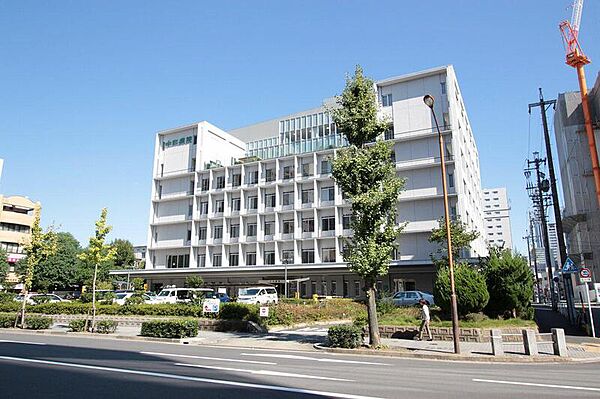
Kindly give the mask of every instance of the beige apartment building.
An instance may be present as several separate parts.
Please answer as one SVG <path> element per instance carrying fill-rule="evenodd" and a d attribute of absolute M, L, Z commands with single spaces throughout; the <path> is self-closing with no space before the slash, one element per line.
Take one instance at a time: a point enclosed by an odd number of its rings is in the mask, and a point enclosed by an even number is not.
<path fill-rule="evenodd" d="M 26 197 L 20 196 L 13 196 L 5 197 L 0 194 L 0 248 L 4 250 L 7 254 L 8 260 L 10 267 L 10 271 L 7 277 L 7 283 L 18 283 L 18 277 L 14 271 L 14 266 L 17 261 L 25 256 L 24 249 L 25 243 L 29 240 L 31 232 L 31 228 L 34 222 L 34 210 L 42 205 L 38 202 L 34 202 Z"/>

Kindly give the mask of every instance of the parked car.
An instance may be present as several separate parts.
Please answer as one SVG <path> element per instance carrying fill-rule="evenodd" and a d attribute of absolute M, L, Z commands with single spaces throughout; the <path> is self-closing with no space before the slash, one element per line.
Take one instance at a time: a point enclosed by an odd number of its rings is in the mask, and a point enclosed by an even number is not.
<path fill-rule="evenodd" d="M 207 295 L 207 297 L 210 297 L 219 299 L 221 303 L 231 302 L 231 298 L 225 293 L 215 293 L 211 295 Z"/>
<path fill-rule="evenodd" d="M 418 304 L 421 299 L 425 299 L 430 305 L 434 305 L 434 299 L 433 295 L 425 292 L 419 291 L 401 291 L 394 294 L 393 301 L 396 306 L 413 306 Z"/>
<path fill-rule="evenodd" d="M 278 304 L 278 297 L 277 292 L 274 287 L 261 286 L 259 287 L 255 287 L 243 288 L 239 289 L 237 301 L 241 303 L 258 304 L 262 305 L 267 304 Z"/>
<path fill-rule="evenodd" d="M 131 298 L 134 294 L 134 292 L 129 291 L 131 292 L 120 292 L 116 294 L 116 298 L 113 299 L 113 303 L 115 303 L 121 305 L 125 305 L 127 299 Z M 145 293 L 141 295 L 145 303 L 154 303 L 153 298 Z"/>
<path fill-rule="evenodd" d="M 209 288 L 166 288 L 160 291 L 160 292 L 152 302 L 153 303 L 185 303 L 189 302 L 199 293 L 201 293 L 208 297 L 212 295 L 214 291 Z"/>
<path fill-rule="evenodd" d="M 53 294 L 47 294 L 29 293 L 26 300 L 28 304 L 32 304 L 45 303 L 50 302 L 48 303 L 65 302 L 70 302 L 69 300 L 63 299 L 57 295 Z M 20 302 L 23 301 L 23 295 L 18 295 L 13 299 Z"/>

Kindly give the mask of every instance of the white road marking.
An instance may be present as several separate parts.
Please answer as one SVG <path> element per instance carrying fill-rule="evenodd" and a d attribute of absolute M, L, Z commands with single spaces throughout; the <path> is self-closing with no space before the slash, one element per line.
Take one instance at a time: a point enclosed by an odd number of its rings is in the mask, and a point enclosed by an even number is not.
<path fill-rule="evenodd" d="M 256 353 L 242 353 L 239 355 L 245 356 L 268 357 L 289 359 L 300 360 L 305 360 L 321 362 L 340 363 L 354 364 L 375 365 L 389 366 L 391 364 L 379 363 L 375 362 L 357 361 L 337 359 L 321 358 L 317 358 L 305 356 L 293 355 L 276 354 Z"/>
<path fill-rule="evenodd" d="M 254 370 L 242 369 L 223 367 L 203 365 L 190 364 L 180 363 L 175 363 L 175 365 L 180 366 L 199 368 L 212 369 L 226 371 L 241 372 L 259 375 L 267 375 L 285 377 L 297 378 L 314 379 L 335 381 L 352 382 L 355 380 L 342 379 L 330 377 L 314 376 L 310 375 L 290 373 L 273 371 L 265 370 Z"/>
<path fill-rule="evenodd" d="M 247 363 L 252 364 L 273 365 L 277 365 L 277 363 L 271 362 L 256 361 L 236 359 L 221 358 L 190 355 L 176 354 L 156 352 L 147 352 L 143 351 L 138 353 L 149 355 L 165 356 L 176 357 L 197 359 L 206 360 L 212 360 L 229 362 L 234 363 Z"/>
<path fill-rule="evenodd" d="M 535 383 L 521 382 L 513 381 L 491 380 L 483 379 L 474 379 L 471 381 L 477 382 L 492 383 L 510 385 L 530 386 L 537 387 L 542 387 L 562 389 L 580 390 L 589 391 L 596 391 L 600 392 L 600 388 L 589 387 L 585 387 L 562 385 L 547 384 Z"/>
<path fill-rule="evenodd" d="M 320 396 L 347 399 L 381 399 L 381 398 L 341 393 L 295 388 L 273 385 L 240 382 L 188 376 L 145 371 L 80 364 L 34 359 L 0 356 L 0 360 L 5 360 L 17 362 L 43 364 L 66 367 L 119 373 L 124 374 L 140 375 L 170 379 L 205 383 L 210 384 L 233 386 L 268 390 Z"/>
<path fill-rule="evenodd" d="M 46 343 L 42 343 L 26 341 L 7 340 L 0 340 L 0 343 L 15 343 L 19 344 L 36 345 L 47 345 Z"/>

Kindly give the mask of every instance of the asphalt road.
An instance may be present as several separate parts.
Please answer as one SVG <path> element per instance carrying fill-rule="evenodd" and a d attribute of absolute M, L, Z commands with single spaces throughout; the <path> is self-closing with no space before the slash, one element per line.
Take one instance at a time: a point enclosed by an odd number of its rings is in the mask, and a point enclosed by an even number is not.
<path fill-rule="evenodd" d="M 292 351 L 172 344 L 150 342 L 1 332 L 0 337 L 0 398 L 103 398 L 178 398 L 314 398 L 319 397 L 342 398 L 516 398 L 600 398 L 600 383 L 597 364 L 495 364 L 435 361 L 384 357 L 340 355 L 311 351 Z"/>

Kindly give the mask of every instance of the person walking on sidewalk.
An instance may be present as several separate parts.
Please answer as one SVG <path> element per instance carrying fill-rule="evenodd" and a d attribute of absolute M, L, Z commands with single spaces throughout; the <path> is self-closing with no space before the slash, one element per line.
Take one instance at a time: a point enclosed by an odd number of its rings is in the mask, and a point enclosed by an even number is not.
<path fill-rule="evenodd" d="M 422 299 L 418 302 L 421 306 L 421 323 L 419 331 L 419 335 L 418 340 L 422 340 L 423 336 L 423 330 L 425 329 L 428 335 L 428 342 L 433 340 L 429 325 L 430 321 L 430 312 L 429 308 L 428 303 L 425 299 Z"/>

